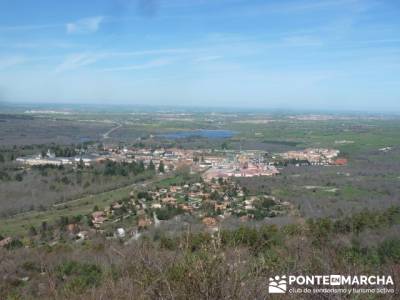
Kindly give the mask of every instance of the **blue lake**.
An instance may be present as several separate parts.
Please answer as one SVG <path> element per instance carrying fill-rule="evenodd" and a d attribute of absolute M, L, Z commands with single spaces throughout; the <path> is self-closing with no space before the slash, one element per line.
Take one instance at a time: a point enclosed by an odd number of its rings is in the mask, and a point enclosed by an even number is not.
<path fill-rule="evenodd" d="M 200 130 L 182 131 L 169 133 L 160 135 L 161 137 L 169 139 L 176 139 L 192 137 L 200 137 L 212 139 L 229 138 L 235 135 L 235 132 L 230 130 L 204 130 L 202 129 Z"/>
<path fill-rule="evenodd" d="M 79 137 L 79 143 L 81 143 L 90 142 L 91 140 L 91 138 L 89 137 Z"/>

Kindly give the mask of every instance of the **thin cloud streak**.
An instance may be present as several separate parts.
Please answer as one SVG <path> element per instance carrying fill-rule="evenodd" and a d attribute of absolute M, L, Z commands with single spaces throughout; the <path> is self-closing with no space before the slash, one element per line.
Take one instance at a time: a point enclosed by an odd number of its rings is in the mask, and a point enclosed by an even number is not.
<path fill-rule="evenodd" d="M 210 55 L 208 56 L 198 57 L 194 59 L 195 64 L 196 63 L 207 62 L 218 60 L 223 58 L 222 56 L 218 55 Z"/>
<path fill-rule="evenodd" d="M 102 22 L 105 20 L 104 16 L 94 16 L 96 17 L 92 17 L 81 19 L 75 22 L 67 23 L 66 26 L 66 32 L 69 34 L 85 34 L 94 33 L 98 31 Z"/>
<path fill-rule="evenodd" d="M 75 54 L 70 56 L 55 69 L 56 73 L 77 69 L 81 67 L 93 64 L 106 56 L 102 54 L 80 53 L 79 54 Z"/>
<path fill-rule="evenodd" d="M 0 32 L 5 32 L 24 31 L 28 31 L 39 30 L 55 28 L 64 26 L 64 24 L 43 24 L 39 25 L 25 25 L 5 26 L 0 26 Z"/>
<path fill-rule="evenodd" d="M 121 57 L 138 56 L 167 55 L 174 55 L 178 54 L 187 53 L 191 51 L 189 49 L 177 48 L 172 48 L 170 49 L 166 49 L 144 50 L 140 51 L 114 52 L 98 52 L 100 53 L 87 52 L 77 53 L 69 55 L 63 62 L 56 67 L 56 73 L 73 70 L 86 66 L 94 64 L 102 60 L 117 58 Z M 115 70 L 132 69 L 141 68 L 145 68 L 164 65 L 173 60 L 171 59 L 164 59 L 160 60 L 153 60 L 151 64 L 147 64 L 131 66 L 127 67 L 116 67 Z M 109 68 L 110 71 L 115 68 Z"/>
<path fill-rule="evenodd" d="M 125 66 L 110 68 L 103 69 L 103 71 L 107 72 L 122 71 L 141 70 L 156 68 L 168 65 L 170 65 L 173 61 L 174 60 L 162 58 L 160 59 L 153 60 L 143 64 L 139 64 L 135 65 Z"/>

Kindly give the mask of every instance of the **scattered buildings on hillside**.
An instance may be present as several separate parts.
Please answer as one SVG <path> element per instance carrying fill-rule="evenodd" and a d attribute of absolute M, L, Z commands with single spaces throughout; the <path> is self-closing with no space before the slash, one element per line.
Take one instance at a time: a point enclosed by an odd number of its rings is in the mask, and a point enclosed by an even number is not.
<path fill-rule="evenodd" d="M 222 165 L 218 167 L 213 167 L 208 170 L 203 174 L 203 178 L 207 181 L 209 181 L 215 178 L 241 177 L 267 176 L 272 176 L 280 173 L 275 166 L 263 165 L 259 165 L 251 164 L 244 168 L 239 165 L 235 164 L 228 164 L 226 165 Z"/>
<path fill-rule="evenodd" d="M 289 151 L 281 154 L 280 156 L 284 159 L 288 160 L 301 161 L 305 161 L 313 165 L 331 165 L 335 164 L 335 157 L 336 159 L 341 151 L 335 149 L 317 148 L 307 148 L 307 149 L 296 151 Z"/>
<path fill-rule="evenodd" d="M 48 165 L 58 166 L 65 165 L 77 165 L 81 163 L 87 166 L 93 163 L 102 161 L 110 158 L 110 155 L 98 154 L 99 153 L 84 154 L 71 157 L 56 157 L 55 154 L 49 151 L 44 155 L 40 154 L 36 155 L 21 157 L 17 158 L 16 161 L 25 165 L 31 166 Z"/>
<path fill-rule="evenodd" d="M 119 229 L 112 236 L 121 238 L 128 232 L 136 233 L 152 226 L 158 227 L 167 220 L 178 218 L 180 214 L 191 215 L 204 225 L 208 230 L 215 231 L 220 221 L 230 216 L 242 217 L 243 222 L 250 220 L 261 220 L 267 217 L 273 217 L 286 214 L 292 209 L 289 203 L 281 201 L 274 196 L 262 194 L 258 195 L 246 195 L 242 187 L 233 180 L 214 180 L 207 182 L 184 183 L 161 188 L 156 186 L 130 194 L 130 198 L 113 203 L 102 211 L 93 211 L 91 220 L 94 228 L 100 232 L 106 228 L 114 228 L 119 221 L 131 218 L 133 228 L 123 230 Z"/>

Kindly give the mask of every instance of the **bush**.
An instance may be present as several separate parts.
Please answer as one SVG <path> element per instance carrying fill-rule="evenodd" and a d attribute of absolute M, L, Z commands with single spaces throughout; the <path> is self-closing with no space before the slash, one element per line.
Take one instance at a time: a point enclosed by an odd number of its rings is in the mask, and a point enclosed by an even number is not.
<path fill-rule="evenodd" d="M 180 208 L 171 207 L 167 206 L 168 207 L 156 209 L 155 211 L 157 215 L 158 219 L 163 220 L 167 220 L 173 218 L 173 217 L 182 213 L 183 213 L 182 209 Z"/>
<path fill-rule="evenodd" d="M 174 250 L 177 249 L 177 243 L 175 239 L 168 237 L 164 235 L 163 234 L 160 238 L 160 247 L 166 249 L 170 250 Z"/>
<path fill-rule="evenodd" d="M 15 175 L 15 180 L 20 182 L 23 181 L 23 177 L 21 173 L 19 173 Z"/>
<path fill-rule="evenodd" d="M 12 250 L 23 247 L 23 243 L 19 240 L 17 239 L 13 239 L 6 247 L 6 249 L 11 250 Z"/>
<path fill-rule="evenodd" d="M 56 268 L 56 272 L 59 279 L 66 282 L 65 287 L 66 291 L 71 292 L 75 292 L 79 293 L 83 291 L 89 287 L 93 287 L 98 286 L 100 282 L 102 277 L 102 271 L 100 267 L 94 264 L 86 263 L 82 263 L 74 261 L 68 261 L 63 263 Z"/>
<path fill-rule="evenodd" d="M 382 261 L 391 260 L 396 263 L 400 263 L 400 240 L 398 239 L 390 239 L 392 240 L 387 240 L 381 244 L 378 248 L 378 253 Z"/>

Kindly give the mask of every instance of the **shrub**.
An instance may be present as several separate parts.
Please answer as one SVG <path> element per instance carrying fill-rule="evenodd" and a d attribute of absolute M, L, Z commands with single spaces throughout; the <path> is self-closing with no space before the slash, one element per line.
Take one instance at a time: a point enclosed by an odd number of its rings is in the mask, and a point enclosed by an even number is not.
<path fill-rule="evenodd" d="M 396 263 L 400 263 L 400 240 L 398 239 L 389 239 L 391 240 L 387 240 L 381 244 L 378 248 L 378 253 L 382 261 L 391 260 Z"/>
<path fill-rule="evenodd" d="M 23 247 L 23 243 L 19 240 L 17 239 L 13 239 L 6 247 L 6 249 L 11 250 L 12 250 Z"/>
<path fill-rule="evenodd" d="M 75 292 L 80 293 L 89 287 L 93 287 L 98 286 L 100 282 L 102 277 L 102 271 L 100 267 L 94 264 L 86 263 L 82 263 L 74 261 L 68 261 L 63 263 L 56 268 L 56 273 L 59 279 L 63 281 L 66 281 L 65 286 L 65 290 L 68 292 Z"/>

